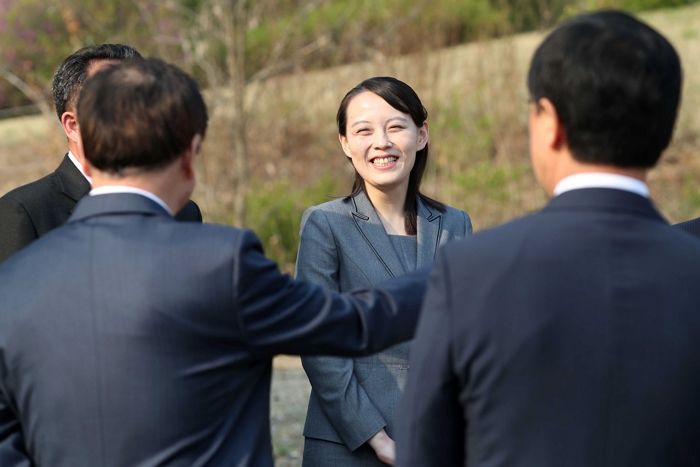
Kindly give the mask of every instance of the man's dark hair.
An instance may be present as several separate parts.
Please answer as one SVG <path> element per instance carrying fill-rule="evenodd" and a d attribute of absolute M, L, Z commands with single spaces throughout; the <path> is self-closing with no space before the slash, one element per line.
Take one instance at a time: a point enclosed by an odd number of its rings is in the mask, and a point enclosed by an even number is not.
<path fill-rule="evenodd" d="M 531 63 L 528 78 L 529 93 L 535 104 L 542 97 L 551 101 L 565 130 L 568 144 L 574 158 L 581 162 L 632 168 L 646 168 L 654 166 L 671 139 L 681 93 L 682 73 L 679 57 L 671 44 L 658 32 L 628 14 L 616 11 L 602 11 L 576 17 L 555 29 L 536 50 Z"/>
<path fill-rule="evenodd" d="M 56 112 L 60 121 L 63 113 L 69 108 L 75 108 L 77 102 L 78 92 L 82 87 L 87 78 L 87 72 L 91 63 L 96 60 L 122 60 L 141 56 L 137 50 L 127 45 L 117 44 L 101 44 L 80 49 L 69 56 L 64 60 L 54 73 L 52 85 L 52 91 Z"/>
<path fill-rule="evenodd" d="M 92 166 L 104 172 L 119 173 L 128 168 L 155 169 L 166 165 L 180 156 L 190 147 L 193 137 L 198 134 L 204 137 L 208 119 L 206 107 L 196 82 L 179 68 L 157 59 L 131 59 L 101 71 L 88 80 L 80 94 L 77 108 L 85 156 Z"/>
<path fill-rule="evenodd" d="M 339 134 L 343 136 L 347 136 L 347 109 L 351 100 L 356 96 L 364 92 L 372 92 L 381 98 L 394 108 L 410 116 L 414 124 L 419 128 L 423 126 L 427 119 L 428 113 L 415 91 L 407 84 L 393 77 L 381 76 L 366 79 L 350 90 L 344 97 L 340 103 L 336 118 Z M 445 210 L 444 204 L 428 197 L 420 192 L 421 181 L 427 165 L 429 151 L 428 142 L 424 148 L 416 152 L 414 165 L 410 173 L 404 210 L 406 215 L 405 226 L 407 234 L 415 235 L 417 230 L 417 214 L 416 197 L 420 196 L 427 204 L 441 211 Z M 365 190 L 365 181 L 355 169 L 355 179 L 349 197 L 356 196 L 360 191 Z"/>

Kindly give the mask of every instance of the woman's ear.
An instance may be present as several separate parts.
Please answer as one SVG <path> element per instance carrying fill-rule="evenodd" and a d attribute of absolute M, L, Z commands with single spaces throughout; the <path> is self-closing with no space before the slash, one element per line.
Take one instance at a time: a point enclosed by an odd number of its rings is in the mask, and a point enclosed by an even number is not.
<path fill-rule="evenodd" d="M 349 147 L 347 137 L 341 134 L 338 135 L 338 136 L 342 149 L 346 156 L 350 159 L 352 159 L 352 154 Z"/>
<path fill-rule="evenodd" d="M 424 122 L 424 124 L 420 127 L 418 129 L 417 150 L 419 151 L 425 148 L 429 140 L 429 135 L 428 122 Z"/>

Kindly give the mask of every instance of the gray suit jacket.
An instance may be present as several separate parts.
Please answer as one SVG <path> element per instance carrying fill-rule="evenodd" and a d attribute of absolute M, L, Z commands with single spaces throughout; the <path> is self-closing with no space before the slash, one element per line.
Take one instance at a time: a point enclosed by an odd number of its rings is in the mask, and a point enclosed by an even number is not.
<path fill-rule="evenodd" d="M 376 355 L 354 359 L 331 357 L 309 357 L 301 359 L 312 386 L 304 433 L 306 437 L 341 442 L 353 451 L 384 427 L 391 437 L 394 432 L 393 421 L 408 369 L 409 344 L 401 344 Z M 308 209 L 302 218 L 300 247 L 297 263 L 297 277 L 323 285 L 335 291 L 343 291 L 375 285 L 381 281 L 407 273 L 368 197 L 362 193 L 353 198 L 334 200 Z M 450 240 L 464 237 L 471 232 L 471 221 L 464 212 L 448 207 L 445 212 L 441 212 L 418 199 L 417 234 L 417 267 L 430 266 L 439 246 Z"/>
<path fill-rule="evenodd" d="M 366 355 L 412 337 L 424 288 L 425 276 L 404 276 L 382 291 L 367 291 L 343 295 L 333 294 L 317 285 L 298 282 L 279 272 L 274 264 L 264 256 L 259 242 L 251 232 L 215 225 L 177 222 L 153 201 L 135 194 L 113 194 L 82 198 L 67 224 L 47 234 L 0 265 L 0 466 L 103 467 L 120 466 L 273 466 L 269 428 L 269 393 L 272 355 L 328 352 L 339 355 Z"/>

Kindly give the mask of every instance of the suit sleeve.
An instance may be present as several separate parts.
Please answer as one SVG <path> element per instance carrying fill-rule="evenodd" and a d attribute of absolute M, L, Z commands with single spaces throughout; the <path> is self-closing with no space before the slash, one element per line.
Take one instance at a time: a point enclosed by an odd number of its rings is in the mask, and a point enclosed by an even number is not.
<path fill-rule="evenodd" d="M 302 357 L 302 363 L 315 393 L 318 397 L 322 409 L 338 435 L 349 449 L 354 450 L 358 448 L 387 424 L 380 412 L 374 405 L 364 389 L 355 376 L 353 360 L 348 358 L 317 356 Z M 302 221 L 299 250 L 297 260 L 297 278 L 325 286 L 328 290 L 339 291 L 338 271 L 339 267 L 339 254 L 327 219 L 322 211 L 307 211 Z"/>
<path fill-rule="evenodd" d="M 232 301 L 241 337 L 252 354 L 265 358 L 278 354 L 322 354 L 348 356 L 370 354 L 411 338 L 415 329 L 425 288 L 425 273 L 412 274 L 384 284 L 381 290 L 359 290 L 346 294 L 333 293 L 318 285 L 297 281 L 279 271 L 275 263 L 264 256 L 260 242 L 252 232 L 246 231 L 239 236 L 232 263 Z"/>
<path fill-rule="evenodd" d="M 423 307 L 423 312 L 411 350 L 411 366 L 405 391 L 400 406 L 397 443 L 397 466 L 424 467 L 443 465 L 464 465 L 464 443 L 466 426 L 462 415 L 463 411 L 459 399 L 459 381 L 453 370 L 453 360 L 451 348 L 452 325 L 451 320 L 450 277 L 446 259 L 446 248 L 442 250 L 435 266 Z"/>
<path fill-rule="evenodd" d="M 31 219 L 24 207 L 12 198 L 2 197 L 0 201 L 0 263 L 39 237 Z"/>

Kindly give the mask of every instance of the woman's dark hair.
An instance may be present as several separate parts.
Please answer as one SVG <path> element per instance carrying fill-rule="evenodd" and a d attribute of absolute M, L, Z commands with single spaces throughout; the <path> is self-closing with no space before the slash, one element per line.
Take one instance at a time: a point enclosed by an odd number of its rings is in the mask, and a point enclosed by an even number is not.
<path fill-rule="evenodd" d="M 345 137 L 347 132 L 347 108 L 351 100 L 357 95 L 366 91 L 372 92 L 383 99 L 394 108 L 409 115 L 417 127 L 422 127 L 427 119 L 427 111 L 413 89 L 405 83 L 393 77 L 372 77 L 361 82 L 347 93 L 341 101 L 337 114 L 337 122 L 339 134 Z M 416 152 L 415 163 L 410 173 L 404 209 L 405 215 L 405 229 L 408 234 L 415 235 L 417 231 L 417 214 L 416 197 L 420 197 L 425 203 L 441 212 L 445 212 L 445 205 L 420 193 L 420 186 L 427 163 L 429 151 L 427 142 L 424 148 Z M 347 198 L 355 196 L 362 191 L 366 191 L 364 180 L 355 169 L 355 178 L 351 192 Z"/>

